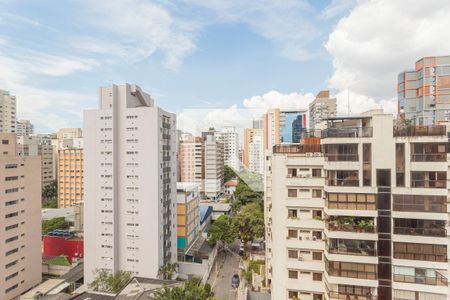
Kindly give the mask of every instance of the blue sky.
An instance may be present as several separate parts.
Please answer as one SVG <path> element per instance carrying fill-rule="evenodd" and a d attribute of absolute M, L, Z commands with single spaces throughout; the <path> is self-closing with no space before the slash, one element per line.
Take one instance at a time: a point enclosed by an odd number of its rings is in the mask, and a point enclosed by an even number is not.
<path fill-rule="evenodd" d="M 385 0 L 283 0 L 247 0 L 237 1 L 215 0 L 116 0 L 22 1 L 0 0 L 0 89 L 5 89 L 18 96 L 18 117 L 32 120 L 39 132 L 46 132 L 69 126 L 82 127 L 82 109 L 97 107 L 97 87 L 117 83 L 129 82 L 138 84 L 155 98 L 159 106 L 180 114 L 186 109 L 199 108 L 222 109 L 226 112 L 230 107 L 247 108 L 264 108 L 276 106 L 304 107 L 319 90 L 329 88 L 338 96 L 338 105 L 342 107 L 344 92 L 350 93 L 354 107 L 351 111 L 382 104 L 389 111 L 394 106 L 396 74 L 405 68 L 410 68 L 421 55 L 449 54 L 450 46 L 432 38 L 428 46 L 406 51 L 403 46 L 411 42 L 404 36 L 430 35 L 432 29 L 417 28 L 415 32 L 407 32 L 409 22 L 416 22 L 420 11 L 427 1 L 417 1 L 406 10 L 400 4 Z M 436 27 L 446 25 L 445 20 L 436 19 L 447 1 L 436 0 L 440 4 L 431 8 L 427 16 L 419 16 L 426 21 L 434 22 Z M 394 17 L 398 22 L 396 28 L 388 28 L 385 24 Z M 379 19 L 370 21 L 377 9 L 381 14 Z"/>

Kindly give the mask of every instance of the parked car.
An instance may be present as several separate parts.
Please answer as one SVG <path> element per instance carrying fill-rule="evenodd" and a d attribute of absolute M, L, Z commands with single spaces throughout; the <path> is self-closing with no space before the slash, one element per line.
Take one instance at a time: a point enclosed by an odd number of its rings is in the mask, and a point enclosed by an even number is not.
<path fill-rule="evenodd" d="M 239 255 L 242 256 L 244 255 L 244 245 L 242 242 L 239 249 Z"/>
<path fill-rule="evenodd" d="M 238 288 L 240 283 L 240 279 L 238 274 L 235 274 L 232 276 L 231 283 L 232 288 Z"/>

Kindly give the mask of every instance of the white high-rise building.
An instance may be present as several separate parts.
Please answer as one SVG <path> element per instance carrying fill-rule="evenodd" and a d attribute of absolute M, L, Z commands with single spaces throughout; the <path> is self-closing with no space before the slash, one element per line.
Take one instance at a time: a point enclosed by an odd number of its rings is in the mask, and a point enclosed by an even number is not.
<path fill-rule="evenodd" d="M 17 122 L 16 127 L 16 133 L 18 137 L 32 135 L 34 132 L 34 127 L 32 123 L 28 120 L 21 120 Z"/>
<path fill-rule="evenodd" d="M 225 126 L 223 130 L 219 133 L 217 133 L 218 139 L 223 143 L 224 149 L 224 164 L 227 165 L 235 170 L 240 170 L 239 151 L 239 139 L 238 134 L 235 127 L 231 126 Z"/>
<path fill-rule="evenodd" d="M 248 167 L 251 172 L 255 172 L 260 174 L 264 174 L 264 152 L 263 133 L 261 129 L 253 129 L 253 135 L 252 140 L 248 146 Z"/>
<path fill-rule="evenodd" d="M 11 133 L 16 133 L 16 97 L 10 94 L 8 91 L 0 90 L 0 132 Z"/>
<path fill-rule="evenodd" d="M 322 127 L 326 126 L 325 122 L 328 118 L 336 116 L 337 106 L 335 97 L 330 97 L 330 93 L 329 90 L 321 90 L 317 95 L 314 101 L 309 104 L 309 128 L 313 130 L 314 129 L 319 129 L 322 123 Z"/>
<path fill-rule="evenodd" d="M 176 204 L 177 152 L 176 116 L 157 107 L 150 95 L 144 92 L 136 85 L 125 84 L 120 86 L 115 85 L 99 88 L 99 109 L 84 112 L 84 141 L 85 217 L 84 221 L 85 237 L 85 256 L 84 271 L 85 283 L 93 282 L 95 269 L 105 269 L 112 273 L 121 270 L 131 272 L 135 275 L 150 278 L 156 278 L 160 267 L 168 263 L 176 262 L 177 254 Z"/>
<path fill-rule="evenodd" d="M 223 190 L 224 178 L 224 165 L 223 144 L 216 139 L 215 135 L 209 134 L 205 136 L 204 146 L 205 152 L 204 157 L 205 161 L 204 165 L 205 169 L 205 176 L 204 187 L 206 196 L 210 198 L 215 199 L 221 194 Z"/>

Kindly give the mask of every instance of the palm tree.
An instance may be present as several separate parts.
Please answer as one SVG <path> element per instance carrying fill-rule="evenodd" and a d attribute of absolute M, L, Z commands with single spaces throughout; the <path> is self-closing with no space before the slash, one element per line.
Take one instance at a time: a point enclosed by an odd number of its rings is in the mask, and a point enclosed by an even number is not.
<path fill-rule="evenodd" d="M 177 271 L 178 265 L 177 263 L 167 263 L 159 268 L 158 275 L 160 277 L 165 280 L 169 280 L 172 279 L 172 275 Z"/>
<path fill-rule="evenodd" d="M 187 281 L 181 286 L 171 287 L 165 287 L 155 292 L 154 296 L 156 300 L 214 300 L 213 295 L 209 284 L 203 285 L 198 277 Z"/>

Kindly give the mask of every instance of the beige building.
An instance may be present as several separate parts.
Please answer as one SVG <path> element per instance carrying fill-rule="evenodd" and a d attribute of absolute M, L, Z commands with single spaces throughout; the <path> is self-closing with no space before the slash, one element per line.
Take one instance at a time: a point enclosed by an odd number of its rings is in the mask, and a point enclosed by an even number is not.
<path fill-rule="evenodd" d="M 10 94 L 8 91 L 0 90 L 0 132 L 11 133 L 16 133 L 16 97 Z"/>
<path fill-rule="evenodd" d="M 82 129 L 80 128 L 61 128 L 56 134 L 57 139 L 60 140 L 77 138 L 81 138 L 82 136 Z"/>
<path fill-rule="evenodd" d="M 21 157 L 16 154 L 16 138 L 15 134 L 0 133 L 0 168 L 2 176 L 0 180 L 0 266 L 0 299 L 10 300 L 15 298 L 24 292 L 41 282 L 41 265 L 42 261 L 41 254 L 41 182 L 40 161 L 39 157 L 33 156 Z"/>
<path fill-rule="evenodd" d="M 326 128 L 321 133 L 321 153 L 316 149 L 312 151 L 305 145 L 283 145 L 274 148 L 267 171 L 266 193 L 267 255 L 267 274 L 272 290 L 272 299 L 291 299 L 296 297 L 307 300 L 335 299 L 384 300 L 419 300 L 423 299 L 444 300 L 450 298 L 448 281 L 449 271 L 448 204 L 448 140 L 445 126 L 413 126 L 402 123 L 394 125 L 393 117 L 377 109 L 355 117 L 336 117 L 328 120 Z M 314 252 L 323 252 L 322 257 Z"/>
<path fill-rule="evenodd" d="M 314 129 L 319 128 L 321 123 L 323 124 L 327 118 L 336 116 L 337 109 L 336 98 L 330 96 L 329 90 L 321 90 L 317 95 L 315 99 L 309 105 L 309 128 Z"/>
<path fill-rule="evenodd" d="M 32 123 L 28 120 L 19 120 L 21 121 L 17 121 L 16 128 L 16 134 L 18 137 L 32 135 L 34 132 L 34 127 Z"/>
<path fill-rule="evenodd" d="M 262 174 L 264 171 L 264 151 L 263 130 L 261 129 L 245 128 L 244 131 L 243 154 L 243 164 L 249 171 L 258 173 Z"/>
<path fill-rule="evenodd" d="M 207 134 L 204 141 L 205 153 L 204 159 L 205 173 L 204 189 L 207 197 L 213 199 L 217 199 L 223 191 L 224 186 L 224 149 L 223 144 L 219 142 L 214 134 Z"/>
<path fill-rule="evenodd" d="M 199 185 L 194 182 L 178 182 L 177 185 L 177 244 L 179 260 L 183 258 L 183 256 L 200 234 L 199 229 L 200 225 L 199 212 L 199 204 L 200 196 Z"/>
<path fill-rule="evenodd" d="M 193 182 L 198 183 L 201 191 L 205 190 L 203 186 L 204 176 L 204 148 L 203 141 L 201 137 L 185 136 L 180 142 L 178 151 L 179 174 L 181 182 Z"/>
<path fill-rule="evenodd" d="M 57 166 L 58 172 L 57 180 L 58 184 L 58 208 L 68 208 L 74 206 L 82 205 L 84 197 L 83 180 L 84 176 L 83 167 L 83 149 L 67 149 L 58 151 L 58 162 Z"/>
<path fill-rule="evenodd" d="M 39 136 L 21 136 L 23 137 L 18 137 L 17 152 L 19 155 L 28 156 L 39 156 L 41 159 L 41 173 L 42 186 L 45 186 L 51 183 L 55 180 L 55 170 L 56 172 L 55 163 L 56 165 L 55 156 L 55 150 L 51 143 Z"/>

